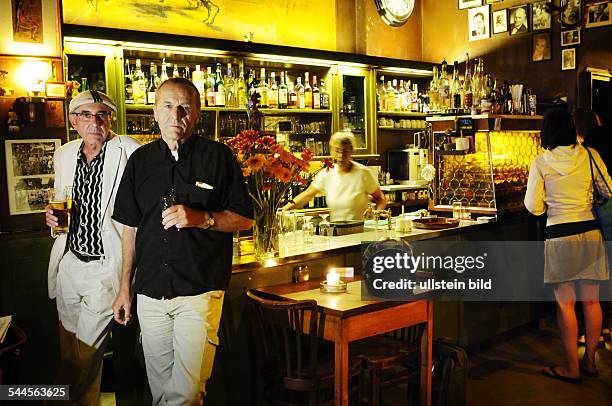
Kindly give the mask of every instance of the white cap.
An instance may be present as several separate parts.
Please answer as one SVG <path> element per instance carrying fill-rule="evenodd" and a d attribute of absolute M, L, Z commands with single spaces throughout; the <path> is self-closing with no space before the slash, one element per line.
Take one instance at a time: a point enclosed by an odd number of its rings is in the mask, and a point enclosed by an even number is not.
<path fill-rule="evenodd" d="M 115 112 L 117 111 L 117 107 L 113 100 L 107 95 L 101 92 L 93 90 L 90 90 L 79 93 L 76 97 L 74 97 L 71 101 L 69 105 L 69 112 L 72 113 L 76 111 L 79 107 L 85 104 L 96 103 L 100 103 L 105 105 L 111 109 Z"/>

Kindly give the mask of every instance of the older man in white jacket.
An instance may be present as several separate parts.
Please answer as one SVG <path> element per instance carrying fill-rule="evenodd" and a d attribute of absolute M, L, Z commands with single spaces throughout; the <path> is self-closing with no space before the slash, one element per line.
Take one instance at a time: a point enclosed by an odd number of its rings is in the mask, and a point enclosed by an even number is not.
<path fill-rule="evenodd" d="M 70 384 L 70 403 L 82 405 L 97 405 L 100 387 L 102 358 L 113 314 L 111 306 L 118 291 L 122 261 L 120 239 L 123 226 L 111 219 L 115 198 L 122 174 L 129 157 L 139 146 L 135 140 L 117 135 L 110 131 L 117 109 L 115 104 L 106 94 L 92 90 L 81 93 L 70 101 L 69 120 L 82 139 L 67 143 L 57 150 L 54 156 L 55 182 L 55 194 L 61 196 L 67 186 L 73 189 L 73 202 L 69 232 L 57 238 L 51 252 L 48 273 L 49 298 L 56 298 L 59 321 L 61 356 L 59 383 Z M 50 227 L 57 227 L 58 219 L 51 208 L 46 209 L 46 224 Z"/>

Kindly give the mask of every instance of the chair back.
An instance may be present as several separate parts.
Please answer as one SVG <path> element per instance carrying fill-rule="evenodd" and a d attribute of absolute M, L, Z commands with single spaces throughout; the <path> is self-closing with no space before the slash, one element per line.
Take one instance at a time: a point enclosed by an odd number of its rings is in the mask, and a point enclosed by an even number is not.
<path fill-rule="evenodd" d="M 266 299 L 261 293 L 251 290 L 246 290 L 252 317 L 251 321 L 254 337 L 257 342 L 256 348 L 259 364 L 260 371 L 269 370 L 288 390 L 316 392 L 318 388 L 317 366 L 318 362 L 319 342 L 323 335 L 324 315 L 318 311 L 316 300 L 292 301 L 282 301 Z"/>

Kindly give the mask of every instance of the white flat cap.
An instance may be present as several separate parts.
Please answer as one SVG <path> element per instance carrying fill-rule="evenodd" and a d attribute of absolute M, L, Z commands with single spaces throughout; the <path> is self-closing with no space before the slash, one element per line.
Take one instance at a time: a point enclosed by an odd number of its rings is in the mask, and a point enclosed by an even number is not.
<path fill-rule="evenodd" d="M 87 90 L 89 91 L 82 92 L 72 99 L 69 105 L 69 112 L 72 113 L 76 111 L 79 107 L 85 104 L 96 103 L 101 103 L 105 105 L 111 109 L 115 112 L 117 111 L 117 107 L 113 100 L 107 95 L 101 92 L 93 90 Z"/>

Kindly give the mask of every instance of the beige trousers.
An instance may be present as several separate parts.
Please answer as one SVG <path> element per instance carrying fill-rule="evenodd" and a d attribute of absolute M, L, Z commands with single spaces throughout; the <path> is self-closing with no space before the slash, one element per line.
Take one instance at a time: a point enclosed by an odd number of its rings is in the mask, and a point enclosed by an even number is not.
<path fill-rule="evenodd" d="M 111 306 L 115 296 L 111 281 L 111 272 L 105 268 L 103 260 L 86 263 L 77 259 L 71 252 L 67 252 L 60 262 L 57 280 L 57 295 L 56 302 L 60 324 L 59 329 L 61 355 L 57 383 L 70 385 L 70 401 L 66 404 L 89 406 L 97 406 L 99 399 L 102 361 L 112 317 Z"/>
<path fill-rule="evenodd" d="M 224 291 L 211 291 L 200 295 L 158 300 L 138 294 L 137 309 L 141 328 L 147 375 L 153 398 L 153 405 L 201 405 L 206 394 L 205 388 L 206 382 L 211 376 L 216 349 L 219 342 L 217 334 L 221 317 Z"/>

